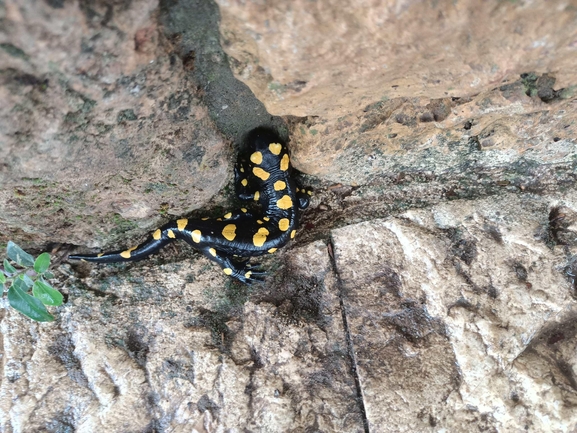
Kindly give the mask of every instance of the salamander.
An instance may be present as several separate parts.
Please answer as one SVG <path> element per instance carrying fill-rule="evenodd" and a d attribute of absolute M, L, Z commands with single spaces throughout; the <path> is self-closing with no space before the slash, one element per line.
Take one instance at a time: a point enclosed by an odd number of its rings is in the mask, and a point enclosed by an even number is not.
<path fill-rule="evenodd" d="M 209 259 L 219 264 L 225 274 L 249 284 L 255 281 L 262 280 L 265 274 L 259 266 L 251 266 L 248 262 L 249 257 L 273 253 L 294 238 L 298 225 L 300 211 L 306 209 L 309 205 L 311 189 L 298 187 L 293 177 L 289 153 L 287 146 L 274 131 L 264 128 L 257 128 L 248 134 L 234 169 L 236 195 L 241 200 L 253 203 L 258 206 L 248 206 L 251 210 L 244 207 L 227 213 L 220 218 L 178 219 L 170 222 L 154 231 L 142 244 L 128 249 L 92 255 L 70 255 L 69 259 L 101 263 L 124 262 L 141 260 L 158 251 L 164 246 L 176 239 L 182 239 L 199 251 Z"/>

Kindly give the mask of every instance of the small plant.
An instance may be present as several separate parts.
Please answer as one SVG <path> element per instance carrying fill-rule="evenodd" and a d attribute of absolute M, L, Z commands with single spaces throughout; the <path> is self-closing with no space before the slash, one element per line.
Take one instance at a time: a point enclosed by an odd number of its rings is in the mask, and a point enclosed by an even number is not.
<path fill-rule="evenodd" d="M 50 254 L 45 252 L 41 254 L 35 259 L 10 240 L 6 249 L 7 258 L 3 262 L 3 269 L 0 269 L 0 286 L 7 295 L 9 305 L 24 315 L 36 321 L 45 322 L 54 320 L 53 316 L 47 311 L 45 305 L 56 306 L 62 305 L 63 295 L 46 281 L 55 277 L 48 269 L 50 265 Z"/>

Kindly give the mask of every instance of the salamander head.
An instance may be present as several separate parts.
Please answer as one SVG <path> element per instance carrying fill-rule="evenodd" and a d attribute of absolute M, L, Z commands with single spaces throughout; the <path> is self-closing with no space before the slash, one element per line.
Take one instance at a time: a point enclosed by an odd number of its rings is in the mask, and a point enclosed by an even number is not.
<path fill-rule="evenodd" d="M 262 151 L 266 150 L 270 148 L 271 143 L 275 143 L 280 144 L 281 148 L 286 148 L 284 140 L 282 140 L 278 133 L 271 129 L 263 127 L 259 127 L 249 132 L 246 138 L 245 142 L 248 147 L 249 148 L 245 150 L 254 151 Z M 280 153 L 280 147 L 279 150 Z"/>

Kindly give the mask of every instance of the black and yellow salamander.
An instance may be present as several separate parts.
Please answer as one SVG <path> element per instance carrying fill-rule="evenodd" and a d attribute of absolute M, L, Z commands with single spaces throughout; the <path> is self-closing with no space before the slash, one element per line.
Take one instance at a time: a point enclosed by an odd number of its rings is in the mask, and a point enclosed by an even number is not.
<path fill-rule="evenodd" d="M 257 128 L 248 134 L 244 147 L 241 151 L 234 171 L 236 193 L 239 199 L 260 205 L 255 207 L 256 211 L 252 212 L 245 208 L 230 212 L 219 218 L 179 219 L 168 223 L 155 231 L 144 243 L 129 249 L 93 255 L 71 255 L 68 259 L 102 263 L 123 262 L 140 260 L 156 252 L 174 239 L 182 239 L 204 254 L 208 258 L 218 263 L 225 273 L 245 283 L 263 279 L 264 272 L 257 266 L 252 267 L 248 262 L 248 257 L 273 253 L 295 236 L 299 218 L 299 212 L 308 206 L 311 193 L 310 189 L 298 187 L 293 178 L 288 149 L 276 133 L 266 128 Z"/>

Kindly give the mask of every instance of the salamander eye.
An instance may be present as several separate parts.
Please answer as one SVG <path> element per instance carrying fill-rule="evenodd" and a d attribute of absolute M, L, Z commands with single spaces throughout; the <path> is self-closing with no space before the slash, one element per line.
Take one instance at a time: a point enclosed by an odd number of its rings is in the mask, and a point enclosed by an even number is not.
<path fill-rule="evenodd" d="M 310 198 L 308 196 L 300 195 L 298 198 L 298 205 L 299 209 L 303 210 L 307 208 L 308 207 L 310 202 Z"/>

